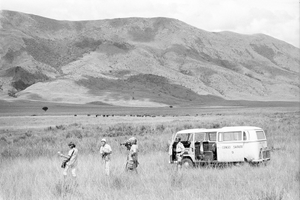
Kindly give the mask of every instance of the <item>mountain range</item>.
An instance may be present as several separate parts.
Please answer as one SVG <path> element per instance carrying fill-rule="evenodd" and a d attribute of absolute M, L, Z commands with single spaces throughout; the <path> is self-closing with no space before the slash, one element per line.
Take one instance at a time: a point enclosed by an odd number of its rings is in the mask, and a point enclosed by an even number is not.
<path fill-rule="evenodd" d="M 123 18 L 87 21 L 63 21 L 51 19 L 35 15 L 3 10 L 0 15 L 0 99 L 7 100 L 24 100 L 87 104 L 107 104 L 125 106 L 143 106 L 150 107 L 191 104 L 204 104 L 208 102 L 219 102 L 231 100 L 264 101 L 299 101 L 299 66 L 300 58 L 299 49 L 285 42 L 263 34 L 245 35 L 227 31 L 221 32 L 210 32 L 194 27 L 175 19 L 158 17 L 154 18 Z"/>

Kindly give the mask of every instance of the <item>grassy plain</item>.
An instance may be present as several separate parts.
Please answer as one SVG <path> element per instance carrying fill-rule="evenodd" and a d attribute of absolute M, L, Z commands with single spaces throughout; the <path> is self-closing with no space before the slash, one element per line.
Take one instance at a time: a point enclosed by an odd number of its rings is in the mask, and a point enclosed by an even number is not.
<path fill-rule="evenodd" d="M 106 117 L 82 114 L 75 117 L 73 114 L 55 115 L 43 115 L 33 116 L 29 115 L 17 116 L 2 115 L 0 119 L 0 199 L 126 199 L 217 199 L 282 200 L 299 199 L 300 180 L 299 147 L 299 107 L 283 107 L 253 108 L 212 108 L 195 111 L 191 117 L 181 113 L 173 115 L 149 117 L 123 116 Z M 179 130 L 198 127 L 209 128 L 215 126 L 229 126 L 231 125 L 250 125 L 262 127 L 266 132 L 269 146 L 273 149 L 271 153 L 271 160 L 267 166 L 253 167 L 247 165 L 218 168 L 201 168 L 189 169 L 176 172 L 175 166 L 168 163 L 167 147 L 172 134 Z M 68 152 L 67 144 L 71 140 L 77 144 L 80 153 L 78 170 L 77 185 L 73 184 L 71 177 L 64 181 L 60 167 L 61 161 L 56 155 L 57 151 Z M 123 172 L 126 159 L 126 148 L 118 146 L 120 142 L 132 136 L 137 137 L 140 151 L 140 163 L 138 175 Z M 105 176 L 98 150 L 101 137 L 106 137 L 113 150 L 111 165 L 112 170 L 110 178 Z M 188 113 L 189 109 L 179 112 Z"/>

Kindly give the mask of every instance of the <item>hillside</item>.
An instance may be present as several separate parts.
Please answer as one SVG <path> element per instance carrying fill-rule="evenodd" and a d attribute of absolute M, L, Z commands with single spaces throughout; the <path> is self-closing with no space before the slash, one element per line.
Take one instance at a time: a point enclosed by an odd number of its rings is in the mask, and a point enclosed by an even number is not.
<path fill-rule="evenodd" d="M 1 11 L 0 18 L 0 99 L 6 99 L 35 100 L 74 103 L 86 103 L 95 102 L 126 106 L 160 106 L 192 103 L 197 104 L 214 101 L 234 100 L 271 101 L 299 101 L 299 49 L 284 42 L 263 34 L 249 35 L 244 35 L 231 32 L 209 32 L 193 27 L 178 20 L 166 18 L 132 18 L 86 21 L 59 21 L 34 15 L 10 11 Z"/>

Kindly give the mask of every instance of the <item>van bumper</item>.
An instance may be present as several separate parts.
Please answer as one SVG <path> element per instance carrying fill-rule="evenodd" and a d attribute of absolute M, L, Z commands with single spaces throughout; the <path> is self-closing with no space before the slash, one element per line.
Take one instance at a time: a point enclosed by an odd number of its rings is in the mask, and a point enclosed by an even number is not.
<path fill-rule="evenodd" d="M 259 158 L 260 156 L 260 158 L 255 160 L 251 160 L 251 162 L 258 163 L 258 162 L 262 162 L 269 161 L 271 157 L 270 154 L 270 149 L 263 149 L 265 150 L 261 150 Z"/>
<path fill-rule="evenodd" d="M 263 162 L 270 161 L 270 158 L 267 158 L 263 159 L 251 160 L 252 163 L 258 163 Z"/>

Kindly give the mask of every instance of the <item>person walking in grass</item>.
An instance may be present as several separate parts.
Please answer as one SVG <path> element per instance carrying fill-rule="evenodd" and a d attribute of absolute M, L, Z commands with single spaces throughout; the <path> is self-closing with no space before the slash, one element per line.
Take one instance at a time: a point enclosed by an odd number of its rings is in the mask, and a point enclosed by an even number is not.
<path fill-rule="evenodd" d="M 71 173 L 74 178 L 76 178 L 76 172 L 78 161 L 78 150 L 73 142 L 70 142 L 68 145 L 70 149 L 67 155 L 65 155 L 60 152 L 58 152 L 59 156 L 65 159 L 61 167 L 64 168 L 63 174 L 65 178 L 67 175 L 69 170 L 71 169 Z"/>
<path fill-rule="evenodd" d="M 111 146 L 108 144 L 107 143 L 105 138 L 104 137 L 101 141 L 100 153 L 102 157 L 102 160 L 104 164 L 105 173 L 108 177 L 110 173 L 110 156 L 112 152 Z"/>

